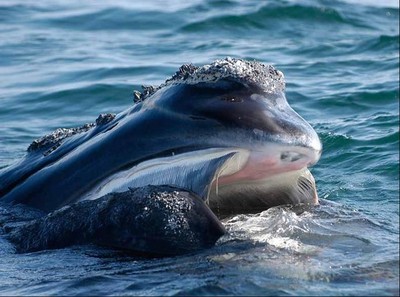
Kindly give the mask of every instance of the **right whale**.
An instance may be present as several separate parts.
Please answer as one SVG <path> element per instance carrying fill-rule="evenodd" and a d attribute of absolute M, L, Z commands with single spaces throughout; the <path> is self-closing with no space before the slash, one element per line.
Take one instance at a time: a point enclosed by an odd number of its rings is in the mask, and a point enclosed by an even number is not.
<path fill-rule="evenodd" d="M 35 141 L 29 146 L 27 154 L 21 161 L 0 171 L 0 200 L 7 203 L 28 205 L 48 213 L 79 201 L 94 200 L 111 193 L 122 193 L 132 188 L 167 185 L 188 190 L 201 198 L 219 218 L 240 213 L 259 212 L 277 205 L 305 203 L 318 204 L 318 198 L 314 179 L 308 168 L 319 160 L 322 145 L 314 129 L 288 105 L 285 95 L 285 83 L 283 74 L 271 66 L 254 61 L 226 58 L 203 66 L 183 65 L 173 77 L 157 87 L 143 87 L 142 93 L 135 92 L 135 105 L 118 115 L 100 115 L 96 122 L 78 128 L 60 129 Z"/>

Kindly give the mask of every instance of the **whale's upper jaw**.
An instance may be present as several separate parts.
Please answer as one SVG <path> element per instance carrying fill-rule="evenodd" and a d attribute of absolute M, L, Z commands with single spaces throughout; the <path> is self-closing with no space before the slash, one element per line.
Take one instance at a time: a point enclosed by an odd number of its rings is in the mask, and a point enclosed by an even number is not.
<path fill-rule="evenodd" d="M 150 97 L 160 89 L 176 84 L 183 84 L 192 85 L 200 83 L 216 83 L 225 79 L 229 79 L 256 88 L 261 88 L 263 92 L 272 94 L 277 93 L 284 93 L 285 89 L 285 81 L 283 73 L 271 66 L 255 61 L 247 61 L 242 59 L 226 57 L 225 59 L 217 60 L 210 64 L 199 67 L 189 64 L 182 65 L 176 73 L 162 84 L 158 86 L 142 86 L 143 90 L 142 92 L 135 91 L 135 101 L 140 102 Z M 104 125 L 115 119 L 116 114 L 100 114 L 94 123 L 88 123 L 80 127 L 70 128 L 60 128 L 40 138 L 33 141 L 27 149 L 28 152 L 41 151 L 44 156 L 46 156 L 58 148 L 64 139 L 80 133 L 86 132 L 97 126 Z"/>
<path fill-rule="evenodd" d="M 224 79 L 229 79 L 234 80 L 245 85 L 252 85 L 261 88 L 267 93 L 279 93 L 285 91 L 285 81 L 283 73 L 271 66 L 255 61 L 249 61 L 241 59 L 228 57 L 224 59 L 217 60 L 210 64 L 199 67 L 189 64 L 182 65 L 176 73 L 162 84 L 158 86 L 142 86 L 143 90 L 142 92 L 135 91 L 135 101 L 142 101 L 151 96 L 160 89 L 175 84 L 187 84 L 210 83 L 216 83 Z"/>

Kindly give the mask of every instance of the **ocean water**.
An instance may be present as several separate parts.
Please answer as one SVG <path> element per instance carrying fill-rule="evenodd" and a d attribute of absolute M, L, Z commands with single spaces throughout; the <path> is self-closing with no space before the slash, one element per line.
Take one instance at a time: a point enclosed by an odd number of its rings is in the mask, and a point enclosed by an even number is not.
<path fill-rule="evenodd" d="M 31 141 L 60 127 L 74 127 L 93 121 L 101 113 L 122 111 L 133 104 L 133 91 L 141 86 L 161 83 L 185 63 L 202 65 L 227 56 L 258 60 L 275 66 L 286 75 L 288 101 L 318 132 L 324 148 L 321 160 L 311 169 L 317 182 L 321 205 L 317 207 L 277 207 L 255 215 L 239 215 L 224 222 L 230 234 L 220 240 L 214 248 L 185 256 L 157 259 L 146 259 L 94 246 L 78 246 L 62 249 L 15 255 L 11 245 L 0 235 L 0 295 L 297 295 L 399 295 L 399 1 L 340 1 L 336 0 L 264 1 L 215 0 L 173 1 L 152 0 L 144 1 L 2 0 L 0 6 L 0 168 L 6 167 L 22 157 Z"/>

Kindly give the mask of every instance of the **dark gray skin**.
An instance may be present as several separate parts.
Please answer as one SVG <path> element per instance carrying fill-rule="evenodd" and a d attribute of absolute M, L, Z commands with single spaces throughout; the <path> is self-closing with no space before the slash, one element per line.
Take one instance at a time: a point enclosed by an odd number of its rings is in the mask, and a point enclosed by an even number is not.
<path fill-rule="evenodd" d="M 225 233 L 225 229 L 216 217 L 201 199 L 193 193 L 167 186 L 148 186 L 119 193 L 112 193 L 95 200 L 82 201 L 63 208 L 47 215 L 35 212 L 36 219 L 31 219 L 24 223 L 12 223 L 5 226 L 6 236 L 15 246 L 17 252 L 32 252 L 47 249 L 63 248 L 71 245 L 86 244 L 94 244 L 132 251 L 144 256 L 170 256 L 188 253 L 213 246 L 217 240 Z"/>
<path fill-rule="evenodd" d="M 170 79 L 157 88 L 144 88 L 143 94 L 136 93 L 136 105 L 117 115 L 100 115 L 96 122 L 79 128 L 59 130 L 32 143 L 24 159 L 0 172 L 0 199 L 2 203 L 21 204 L 38 209 L 49 215 L 13 232 L 14 243 L 20 234 L 41 234 L 52 223 L 56 226 L 60 226 L 59 233 L 72 240 L 59 241 L 61 237 L 55 233 L 47 232 L 49 238 L 44 238 L 35 245 L 32 236 L 28 245 L 38 249 L 56 247 L 77 243 L 96 243 L 115 242 L 108 245 L 150 253 L 173 254 L 178 244 L 172 242 L 165 251 L 157 251 L 158 243 L 150 240 L 141 245 L 128 244 L 118 232 L 111 236 L 100 236 L 105 230 L 92 231 L 84 230 L 84 241 L 76 241 L 67 228 L 72 214 L 64 209 L 60 214 L 57 210 L 72 204 L 82 214 L 91 209 L 91 225 L 103 222 L 113 222 L 111 209 L 108 217 L 102 216 L 101 199 L 108 199 L 100 192 L 93 196 L 97 189 L 108 189 L 108 182 L 120 174 L 155 160 L 156 168 L 146 176 L 131 179 L 142 187 L 148 184 L 160 186 L 166 184 L 195 193 L 183 197 L 187 202 L 197 195 L 206 202 L 189 219 L 191 227 L 196 234 L 214 234 L 209 242 L 213 243 L 223 233 L 219 225 L 209 215 L 210 209 L 221 217 L 232 214 L 260 211 L 276 205 L 306 203 L 316 204 L 318 200 L 314 180 L 310 174 L 279 175 L 288 172 L 296 172 L 318 161 L 322 149 L 317 135 L 310 125 L 291 109 L 285 98 L 283 75 L 273 68 L 258 63 L 234 59 L 225 59 L 200 68 L 185 65 Z M 131 218 L 128 225 L 114 225 L 110 228 L 131 234 L 145 233 L 154 221 L 142 222 L 139 229 L 135 229 L 135 218 L 141 214 L 132 208 L 132 213 L 126 212 L 121 216 L 121 220 Z M 193 161 L 213 149 L 223 150 L 223 154 L 203 160 L 192 171 Z M 183 211 L 160 208 L 154 212 L 161 218 L 176 215 Z M 242 156 L 243 151 L 249 152 L 249 157 L 245 164 L 237 163 L 235 168 L 234 156 Z M 116 186 L 106 193 L 122 198 L 127 191 Z M 170 172 L 165 166 L 171 159 L 175 161 L 181 156 L 188 158 L 172 164 Z M 210 219 L 211 232 L 205 231 L 208 227 L 198 218 Z M 204 240 L 192 250 L 207 246 Z M 45 246 L 53 239 L 55 243 Z M 61 223 L 64 216 L 67 224 Z M 133 208 L 136 202 L 129 202 Z M 237 167 L 238 172 L 230 172 Z"/>

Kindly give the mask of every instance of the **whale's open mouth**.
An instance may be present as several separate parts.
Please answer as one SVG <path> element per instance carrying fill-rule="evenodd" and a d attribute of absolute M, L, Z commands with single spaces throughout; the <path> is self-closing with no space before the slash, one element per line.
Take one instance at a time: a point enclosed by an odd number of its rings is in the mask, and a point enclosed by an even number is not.
<path fill-rule="evenodd" d="M 213 181 L 210 186 L 207 199 L 210 206 L 217 214 L 221 216 L 243 212 L 258 212 L 277 205 L 306 203 L 313 204 L 318 204 L 318 197 L 314 178 L 307 167 L 316 163 L 320 156 L 320 151 L 312 151 L 300 148 L 296 148 L 296 150 L 286 150 L 284 147 L 276 148 L 267 152 L 240 150 L 229 159 L 224 164 L 218 171 Z"/>
<path fill-rule="evenodd" d="M 215 213 L 222 216 L 237 213 L 261 211 L 273 206 L 285 204 L 309 203 L 316 204 L 318 200 L 314 179 L 306 167 L 318 161 L 319 152 L 312 153 L 308 150 L 300 148 L 295 149 L 271 144 L 268 150 L 262 151 L 252 151 L 240 148 L 213 148 L 194 151 L 149 160 L 136 165 L 128 169 L 115 173 L 104 180 L 84 196 L 81 200 L 96 199 L 110 192 L 123 192 L 129 188 L 142 187 L 148 185 L 172 185 L 193 191 L 204 199 Z"/>
<path fill-rule="evenodd" d="M 227 162 L 225 167 L 220 171 L 218 181 L 220 185 L 229 184 L 244 180 L 251 181 L 263 180 L 278 174 L 287 172 L 300 170 L 316 163 L 319 158 L 319 152 L 300 148 L 295 149 L 291 148 L 278 147 L 273 150 L 270 149 L 265 151 L 253 151 L 241 150 L 234 156 L 234 160 Z"/>

